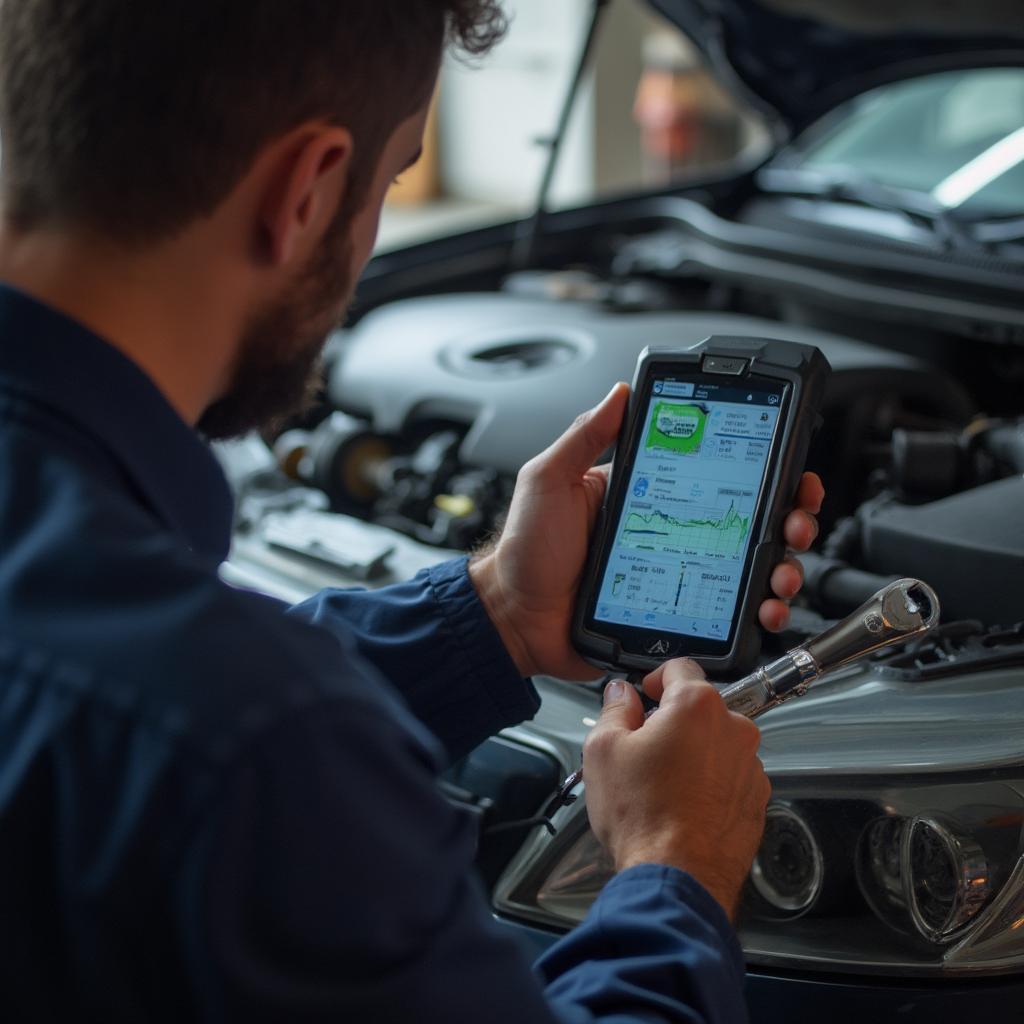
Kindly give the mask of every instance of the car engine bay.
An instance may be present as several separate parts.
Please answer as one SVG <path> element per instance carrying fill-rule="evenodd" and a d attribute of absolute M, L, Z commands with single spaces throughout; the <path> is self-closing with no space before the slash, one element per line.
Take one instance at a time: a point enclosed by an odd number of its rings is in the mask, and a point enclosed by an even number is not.
<path fill-rule="evenodd" d="M 621 309 L 608 300 L 614 289 L 643 291 L 643 280 L 610 283 L 580 270 L 514 275 L 501 291 L 432 295 L 385 304 L 331 340 L 325 403 L 312 422 L 291 428 L 272 439 L 278 480 L 259 477 L 260 486 L 304 496 L 316 510 L 346 515 L 444 551 L 470 549 L 497 531 L 519 468 L 560 434 L 579 412 L 597 403 L 615 381 L 630 379 L 637 356 L 645 346 L 689 346 L 712 334 L 771 337 L 819 345 L 834 368 L 820 431 L 807 464 L 823 478 L 828 494 L 819 542 L 805 560 L 808 584 L 802 603 L 828 617 L 848 611 L 872 591 L 873 577 L 919 575 L 936 586 L 949 619 L 977 620 L 986 626 L 1008 627 L 1024 619 L 1024 419 L 1010 414 L 1024 378 L 1024 350 L 963 339 L 991 376 L 983 385 L 967 378 L 956 360 L 947 360 L 951 340 L 936 335 L 932 359 L 922 352 L 920 328 L 908 329 L 904 348 L 892 345 L 893 326 L 878 330 L 884 344 L 868 341 L 860 323 L 854 337 L 816 323 L 715 310 Z M 389 576 L 381 562 L 356 574 Z M 278 508 L 275 546 L 286 548 Z"/>
<path fill-rule="evenodd" d="M 498 531 L 520 467 L 631 371 L 644 346 L 690 346 L 713 334 L 770 337 L 818 345 L 834 369 L 808 466 L 824 479 L 827 496 L 818 541 L 802 559 L 806 580 L 787 630 L 764 647 L 768 658 L 815 634 L 897 576 L 917 576 L 934 587 L 943 602 L 943 624 L 929 636 L 844 671 L 762 721 L 762 757 L 775 787 L 765 837 L 744 901 L 741 936 L 749 963 L 826 971 L 913 975 L 1007 972 L 1023 953 L 1007 922 L 1024 918 L 1024 790 L 1019 725 L 1024 707 L 1024 350 L 1019 306 L 987 304 L 987 321 L 927 312 L 923 283 L 905 307 L 826 300 L 835 281 L 781 288 L 779 265 L 758 287 L 691 261 L 683 231 L 672 242 L 662 224 L 645 233 L 569 225 L 535 269 L 501 275 L 490 269 L 483 237 L 464 240 L 465 251 L 442 252 L 432 273 L 448 287 L 404 287 L 426 257 L 413 252 L 411 269 L 386 265 L 368 284 L 357 319 L 328 343 L 324 402 L 308 417 L 273 436 L 224 446 L 221 454 L 239 501 L 234 545 L 227 580 L 297 601 L 323 586 L 383 585 L 479 544 Z M 576 766 L 599 699 L 594 688 L 539 678 L 544 705 L 536 720 L 502 733 L 448 773 L 454 797 L 482 817 L 480 867 L 499 914 L 557 932 L 580 920 L 611 870 L 586 824 L 583 801 L 550 814 L 551 830 L 487 832 L 544 809 L 559 778 Z"/>

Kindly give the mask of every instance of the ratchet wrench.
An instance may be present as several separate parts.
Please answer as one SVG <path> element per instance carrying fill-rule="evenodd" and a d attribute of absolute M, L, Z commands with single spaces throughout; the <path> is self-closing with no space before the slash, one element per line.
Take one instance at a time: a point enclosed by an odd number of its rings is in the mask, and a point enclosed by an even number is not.
<path fill-rule="evenodd" d="M 906 578 L 895 581 L 880 590 L 855 611 L 815 637 L 720 691 L 720 695 L 729 709 L 753 719 L 784 702 L 802 696 L 812 684 L 825 675 L 859 660 L 883 648 L 910 640 L 931 630 L 940 620 L 940 604 L 934 590 L 922 581 Z M 571 792 L 583 779 L 582 766 L 565 779 L 554 802 L 555 806 L 572 802 L 575 798 Z"/>

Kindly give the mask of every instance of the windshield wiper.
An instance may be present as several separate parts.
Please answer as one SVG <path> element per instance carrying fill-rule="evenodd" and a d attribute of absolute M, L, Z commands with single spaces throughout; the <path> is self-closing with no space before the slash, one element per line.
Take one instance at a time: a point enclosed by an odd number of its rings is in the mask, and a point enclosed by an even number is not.
<path fill-rule="evenodd" d="M 758 184 L 764 191 L 860 205 L 876 210 L 897 213 L 931 229 L 936 239 L 943 248 L 978 248 L 978 239 L 967 222 L 955 216 L 929 194 L 888 185 L 844 168 L 831 168 L 827 170 L 811 170 L 804 168 L 766 167 L 758 173 Z"/>
<path fill-rule="evenodd" d="M 909 681 L 925 681 L 950 675 L 1024 664 L 1024 623 L 1008 629 L 984 627 L 979 621 L 961 620 L 944 624 L 929 635 L 892 654 L 886 653 L 877 658 L 874 665 L 883 669 L 885 675 L 894 675 Z"/>

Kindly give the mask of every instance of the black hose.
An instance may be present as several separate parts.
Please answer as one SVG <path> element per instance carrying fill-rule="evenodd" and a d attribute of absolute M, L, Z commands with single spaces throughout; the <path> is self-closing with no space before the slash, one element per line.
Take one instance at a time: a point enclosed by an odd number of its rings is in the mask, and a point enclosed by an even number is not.
<path fill-rule="evenodd" d="M 827 617 L 844 616 L 858 607 L 879 590 L 900 577 L 895 575 L 880 575 L 853 568 L 844 562 L 811 552 L 797 556 L 803 566 L 805 580 L 802 592 L 816 610 Z"/>

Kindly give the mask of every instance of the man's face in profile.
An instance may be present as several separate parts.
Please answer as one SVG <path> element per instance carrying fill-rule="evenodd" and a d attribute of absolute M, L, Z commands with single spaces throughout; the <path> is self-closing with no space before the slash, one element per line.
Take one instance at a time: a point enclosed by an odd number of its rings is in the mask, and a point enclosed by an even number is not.
<path fill-rule="evenodd" d="M 352 218 L 339 211 L 323 238 L 318 252 L 286 292 L 253 315 L 239 343 L 237 363 L 227 392 L 205 411 L 198 424 L 199 431 L 211 440 L 243 435 L 252 430 L 267 427 L 309 406 L 321 381 L 321 356 L 328 333 L 341 321 L 351 298 L 356 273 L 348 231 Z"/>
<path fill-rule="evenodd" d="M 211 440 L 243 435 L 251 430 L 269 427 L 310 406 L 321 383 L 321 354 L 330 331 L 342 321 L 353 296 L 355 284 L 373 249 L 383 201 L 394 178 L 419 157 L 428 106 L 424 107 L 399 125 L 386 145 L 364 204 L 354 214 L 343 201 L 323 237 L 317 252 L 281 295 L 254 312 L 240 340 L 235 371 L 227 391 L 205 411 L 198 424 L 199 432 Z"/>

